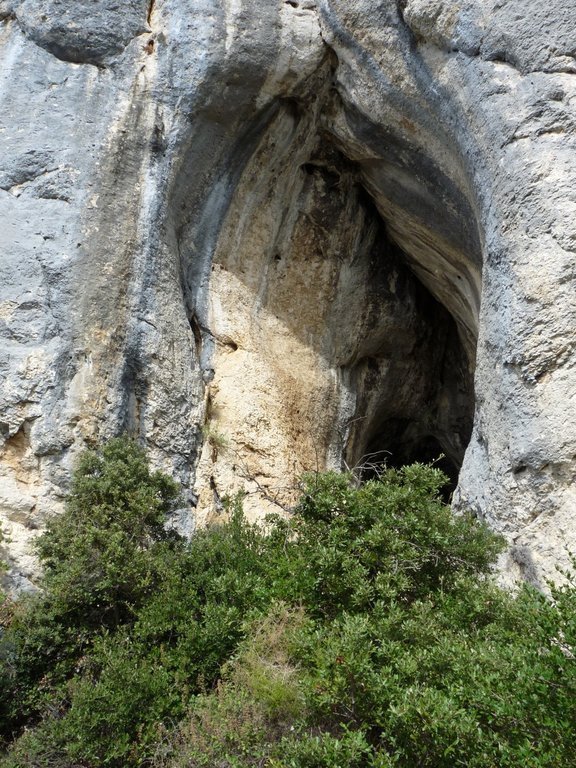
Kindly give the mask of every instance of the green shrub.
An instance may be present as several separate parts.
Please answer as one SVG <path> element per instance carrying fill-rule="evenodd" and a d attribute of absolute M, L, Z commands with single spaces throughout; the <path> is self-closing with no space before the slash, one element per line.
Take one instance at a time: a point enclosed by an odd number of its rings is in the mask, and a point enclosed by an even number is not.
<path fill-rule="evenodd" d="M 527 587 L 515 597 L 497 588 L 490 579 L 490 567 L 503 542 L 469 517 L 455 518 L 436 496 L 442 477 L 430 468 L 417 466 L 390 472 L 358 489 L 343 475 L 314 475 L 306 479 L 302 500 L 291 522 L 273 521 L 265 552 L 273 594 L 299 606 L 298 622 L 282 631 L 289 638 L 283 662 L 291 671 L 294 698 L 277 690 L 277 670 L 260 650 L 255 664 L 242 651 L 234 659 L 233 685 L 224 673 L 223 688 L 191 704 L 189 719 L 176 739 L 175 755 L 159 764 L 171 766 L 221 765 L 225 768 L 265 765 L 276 768 L 326 768 L 368 766 L 504 768 L 518 765 L 565 768 L 572 765 L 576 716 L 575 673 L 571 650 L 574 637 L 574 592 L 568 588 L 559 591 L 553 604 Z M 266 701 L 277 694 L 281 702 L 293 702 L 290 728 L 277 729 Z M 266 620 L 253 626 L 241 648 L 262 647 L 262 626 L 269 636 L 275 620 L 274 608 Z M 209 709 L 210 729 L 199 741 L 196 722 Z M 249 737 L 238 725 L 239 718 L 249 730 Z"/>
<path fill-rule="evenodd" d="M 10 626 L 0 640 L 1 678 L 0 706 L 3 713 L 2 732 L 6 739 L 12 732 L 52 712 L 56 700 L 65 710 L 69 695 L 66 683 L 83 670 L 96 638 L 134 620 L 143 601 L 155 592 L 180 543 L 166 532 L 162 523 L 178 499 L 177 485 L 163 474 L 150 472 L 142 449 L 130 440 L 119 438 L 109 442 L 99 451 L 88 451 L 80 458 L 64 513 L 51 519 L 44 534 L 37 541 L 37 551 L 44 568 L 43 592 L 23 600 L 14 612 Z"/>
<path fill-rule="evenodd" d="M 170 538 L 164 527 L 167 514 L 173 509 L 178 498 L 178 489 L 175 483 L 160 472 L 150 473 L 143 450 L 135 443 L 122 437 L 109 442 L 99 451 L 86 452 L 81 458 L 75 473 L 65 513 L 51 518 L 44 534 L 37 541 L 37 550 L 44 569 L 44 588 L 78 626 L 113 628 L 131 618 L 144 597 L 153 590 L 159 577 L 156 554 L 158 544 Z"/>
<path fill-rule="evenodd" d="M 343 768 L 366 768 L 377 765 L 381 768 L 392 766 L 391 762 L 381 761 L 376 763 L 372 747 L 362 730 L 348 730 L 344 729 L 336 735 L 326 732 L 318 734 L 308 733 L 298 733 L 297 738 L 283 739 L 277 756 L 271 758 L 269 764 L 270 768 Z"/>
<path fill-rule="evenodd" d="M 229 503 L 230 521 L 200 532 L 188 543 L 164 531 L 164 516 L 177 501 L 176 486 L 164 476 L 149 471 L 141 449 L 124 439 L 82 457 L 65 514 L 51 522 L 38 547 L 45 566 L 44 593 L 18 605 L 0 640 L 0 704 L 8 749 L 1 768 L 63 767 L 249 768 L 262 765 L 271 768 L 513 768 L 569 768 L 576 750 L 576 676 L 573 650 L 576 642 L 576 594 L 572 585 L 554 590 L 552 602 L 528 587 L 513 596 L 495 587 L 489 572 L 503 542 L 471 517 L 454 517 L 437 495 L 444 477 L 437 470 L 417 465 L 387 472 L 357 489 L 344 474 L 314 474 L 304 479 L 302 498 L 289 521 L 271 516 L 262 529 L 243 520 L 240 498 Z"/>

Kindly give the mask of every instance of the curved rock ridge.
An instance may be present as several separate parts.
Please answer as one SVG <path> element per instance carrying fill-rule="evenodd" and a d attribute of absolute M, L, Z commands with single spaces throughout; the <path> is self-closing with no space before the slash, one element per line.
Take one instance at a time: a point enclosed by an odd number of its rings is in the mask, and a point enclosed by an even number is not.
<path fill-rule="evenodd" d="M 3 209 L 0 303 L 0 516 L 14 588 L 32 588 L 36 571 L 29 545 L 48 514 L 60 508 L 77 451 L 125 430 L 145 441 L 156 464 L 179 478 L 185 488 L 177 523 L 185 532 L 220 515 L 224 496 L 243 489 L 251 516 L 289 507 L 302 471 L 434 459 L 439 455 L 455 486 L 454 507 L 470 510 L 504 533 L 511 543 L 502 571 L 542 583 L 576 546 L 576 461 L 574 252 L 576 247 L 575 4 L 564 1 L 512 3 L 493 0 L 293 0 L 264 3 L 249 0 L 131 0 L 123 3 L 7 0 L 1 1 L 0 205 Z"/>

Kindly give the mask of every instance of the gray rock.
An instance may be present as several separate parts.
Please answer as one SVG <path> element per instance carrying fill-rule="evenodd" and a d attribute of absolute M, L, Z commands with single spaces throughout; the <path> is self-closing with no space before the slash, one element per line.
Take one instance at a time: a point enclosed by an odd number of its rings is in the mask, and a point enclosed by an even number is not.
<path fill-rule="evenodd" d="M 178 526 L 185 530 L 219 512 L 221 494 L 244 487 L 252 514 L 288 504 L 299 471 L 360 462 L 369 453 L 394 463 L 446 454 L 445 466 L 458 480 L 456 507 L 471 509 L 507 535 L 514 547 L 504 568 L 538 581 L 566 561 L 565 546 L 576 549 L 576 409 L 574 268 L 576 195 L 575 64 L 576 6 L 571 2 L 529 3 L 428 0 L 326 0 L 261 4 L 253 0 L 132 0 L 123 3 L 5 0 L 0 3 L 0 210 L 0 514 L 8 537 L 13 577 L 32 584 L 35 565 L 27 547 L 48 513 L 60 509 L 75 456 L 85 446 L 127 429 L 146 444 L 156 465 L 177 476 L 194 502 L 178 513 Z"/>
<path fill-rule="evenodd" d="M 13 10 L 22 28 L 32 41 L 63 61 L 102 65 L 112 56 L 122 52 L 133 38 L 150 31 L 147 21 L 150 8 L 150 0 L 120 0 L 114 3 L 92 0 L 21 0 Z"/>

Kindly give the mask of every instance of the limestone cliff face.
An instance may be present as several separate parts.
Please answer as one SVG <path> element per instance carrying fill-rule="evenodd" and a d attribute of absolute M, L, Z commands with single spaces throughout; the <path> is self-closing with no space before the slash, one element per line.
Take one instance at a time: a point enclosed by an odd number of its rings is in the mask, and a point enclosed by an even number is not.
<path fill-rule="evenodd" d="M 113 6 L 100 0 L 1 0 L 0 92 L 0 270 L 0 513 L 18 586 L 34 578 L 28 545 L 48 513 L 60 506 L 75 455 L 85 445 L 127 429 L 145 440 L 156 463 L 179 478 L 186 489 L 180 523 L 186 529 L 219 513 L 221 495 L 244 487 L 251 515 L 288 501 L 296 478 L 303 470 L 357 464 L 369 456 L 395 463 L 446 455 L 445 466 L 458 483 L 454 503 L 484 517 L 512 541 L 507 570 L 550 573 L 576 543 L 576 410 L 574 260 L 576 245 L 576 2 L 518 3 L 489 0 L 257 0 L 126 0 Z"/>

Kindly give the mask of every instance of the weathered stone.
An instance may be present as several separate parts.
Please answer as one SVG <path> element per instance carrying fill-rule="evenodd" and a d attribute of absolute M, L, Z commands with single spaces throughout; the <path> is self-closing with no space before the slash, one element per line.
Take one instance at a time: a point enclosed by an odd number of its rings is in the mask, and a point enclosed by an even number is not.
<path fill-rule="evenodd" d="M 22 0 L 13 4 L 13 10 L 23 30 L 33 42 L 64 61 L 102 65 L 110 57 L 122 52 L 134 37 L 150 31 L 147 22 L 151 0 L 123 0 L 113 4 L 87 0 Z"/>
<path fill-rule="evenodd" d="M 505 570 L 539 579 L 565 560 L 565 545 L 576 550 L 576 409 L 574 268 L 576 193 L 575 63 L 576 15 L 573 1 L 517 4 L 492 0 L 346 0 L 258 3 L 254 0 L 132 0 L 111 5 L 102 1 L 6 0 L 0 3 L 0 206 L 4 224 L 0 232 L 0 510 L 20 589 L 35 577 L 27 544 L 63 499 L 75 454 L 85 445 L 127 429 L 145 440 L 156 464 L 178 476 L 185 489 L 180 525 L 218 515 L 223 495 L 244 487 L 251 515 L 290 503 L 299 472 L 358 463 L 369 453 L 395 463 L 446 454 L 446 469 L 459 478 L 455 505 L 471 509 L 507 535 L 513 545 Z"/>

